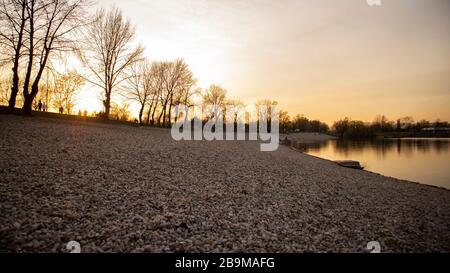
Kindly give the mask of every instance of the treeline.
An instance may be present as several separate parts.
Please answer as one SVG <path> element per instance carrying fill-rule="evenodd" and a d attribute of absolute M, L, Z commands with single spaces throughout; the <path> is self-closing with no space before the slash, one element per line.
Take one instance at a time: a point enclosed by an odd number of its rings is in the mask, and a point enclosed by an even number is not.
<path fill-rule="evenodd" d="M 130 119 L 129 106 L 133 100 L 140 104 L 139 122 L 164 126 L 170 123 L 172 106 L 178 103 L 189 104 L 191 96 L 197 92 L 196 81 L 187 64 L 182 59 L 166 62 L 149 62 L 144 55 L 144 47 L 137 44 L 135 40 L 135 29 L 116 7 L 108 10 L 101 9 L 92 14 L 89 10 L 94 2 L 85 0 L 2 0 L 0 7 L 0 63 L 3 77 L 0 81 L 0 103 L 7 104 L 11 111 L 18 106 L 22 108 L 23 113 L 29 115 L 39 104 L 39 109 L 51 109 L 72 115 L 80 89 L 87 83 L 98 88 L 102 92 L 99 101 L 103 101 L 103 110 L 98 115 L 106 119 L 112 118 L 126 120 Z M 73 66 L 77 67 L 79 71 L 74 71 Z"/>
<path fill-rule="evenodd" d="M 331 130 L 338 136 L 343 138 L 348 137 L 348 138 L 371 137 L 382 135 L 387 136 L 418 136 L 422 134 L 424 136 L 438 135 L 445 136 L 449 135 L 450 131 L 448 130 L 449 126 L 449 122 L 443 122 L 439 120 L 432 122 L 425 120 L 416 121 L 411 117 L 406 117 L 398 119 L 394 121 L 390 120 L 386 116 L 378 115 L 373 122 L 367 122 L 351 120 L 350 118 L 345 118 L 334 123 Z"/>
<path fill-rule="evenodd" d="M 281 110 L 280 113 L 280 131 L 285 133 L 296 132 L 310 132 L 327 133 L 331 132 L 329 126 L 325 123 L 318 120 L 311 120 L 302 115 L 297 115 L 293 118 L 290 118 L 288 112 Z"/>

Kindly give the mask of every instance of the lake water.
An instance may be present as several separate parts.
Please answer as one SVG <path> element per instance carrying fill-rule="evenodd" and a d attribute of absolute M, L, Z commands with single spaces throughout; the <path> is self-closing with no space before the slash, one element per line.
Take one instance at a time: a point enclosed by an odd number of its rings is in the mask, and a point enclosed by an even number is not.
<path fill-rule="evenodd" d="M 355 160 L 360 162 L 364 166 L 366 170 L 392 177 L 450 189 L 450 139 L 427 139 L 410 138 L 406 139 L 383 139 L 357 140 L 331 140 L 324 142 L 309 144 L 293 143 L 296 148 L 311 155 L 331 160 Z"/>

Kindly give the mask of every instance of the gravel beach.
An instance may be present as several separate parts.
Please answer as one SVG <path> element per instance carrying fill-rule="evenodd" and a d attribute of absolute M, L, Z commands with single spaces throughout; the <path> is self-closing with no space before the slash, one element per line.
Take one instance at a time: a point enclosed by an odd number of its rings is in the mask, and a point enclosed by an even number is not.
<path fill-rule="evenodd" d="M 0 114 L 0 252 L 67 252 L 66 244 L 73 240 L 80 242 L 82 252 L 366 252 L 367 242 L 379 241 L 383 252 L 450 252 L 450 191 L 385 177 L 369 172 L 342 168 L 331 162 L 296 152 L 283 145 L 275 152 L 260 152 L 260 143 L 239 141 L 172 141 L 170 130 L 36 117 L 30 118 Z"/>

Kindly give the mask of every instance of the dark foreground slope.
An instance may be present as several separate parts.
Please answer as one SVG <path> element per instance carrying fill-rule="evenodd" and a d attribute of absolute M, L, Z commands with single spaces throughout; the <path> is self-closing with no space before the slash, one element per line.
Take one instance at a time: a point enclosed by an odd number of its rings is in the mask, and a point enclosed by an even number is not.
<path fill-rule="evenodd" d="M 176 251 L 199 252 L 300 252 L 307 251 L 364 252 L 368 241 L 379 241 L 384 252 L 450 251 L 450 191 L 384 177 L 372 173 L 341 168 L 328 161 L 318 159 L 281 147 L 277 152 L 265 153 L 259 151 L 259 144 L 254 142 L 172 142 L 168 130 L 154 129 L 36 117 L 32 118 L 4 115 L 0 115 L 0 252 L 62 252 L 69 240 L 79 241 L 83 252 L 172 252 Z"/>

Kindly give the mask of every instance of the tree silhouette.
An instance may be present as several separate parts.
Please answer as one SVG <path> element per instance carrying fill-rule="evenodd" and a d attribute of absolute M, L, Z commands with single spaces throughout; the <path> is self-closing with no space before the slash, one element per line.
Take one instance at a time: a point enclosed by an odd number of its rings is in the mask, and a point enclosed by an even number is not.
<path fill-rule="evenodd" d="M 55 88 L 53 92 L 55 97 L 54 100 L 54 104 L 55 108 L 59 109 L 61 107 L 66 110 L 67 114 L 71 114 L 74 107 L 75 106 L 76 96 L 80 88 L 85 82 L 83 78 L 76 72 L 70 69 L 69 71 L 61 75 L 57 75 L 55 81 Z"/>
<path fill-rule="evenodd" d="M 140 108 L 138 116 L 140 124 L 143 124 L 143 116 L 144 110 L 148 103 L 151 97 L 153 91 L 152 84 L 151 66 L 147 60 L 142 60 L 144 61 L 137 62 L 131 65 L 127 72 L 127 79 L 125 87 L 125 97 L 129 100 L 135 101 L 139 104 Z"/>
<path fill-rule="evenodd" d="M 19 90 L 19 71 L 20 59 L 23 54 L 23 49 L 25 40 L 24 35 L 26 25 L 28 18 L 27 8 L 29 0 L 2 0 L 0 3 L 0 47 L 2 55 L 1 63 L 13 63 L 12 72 L 13 72 L 11 90 L 8 105 L 11 111 L 16 106 L 16 100 Z"/>
<path fill-rule="evenodd" d="M 211 112 L 209 108 L 210 107 L 214 107 L 225 108 L 227 101 L 226 97 L 227 95 L 227 90 L 218 85 L 217 85 L 212 84 L 209 88 L 205 89 L 202 97 L 203 99 L 203 111 L 206 113 Z M 205 118 L 210 119 L 214 118 L 214 114 L 213 113 Z"/>
<path fill-rule="evenodd" d="M 74 37 L 70 35 L 83 25 L 84 11 L 86 1 L 82 0 L 29 0 L 26 7 L 27 19 L 27 26 L 26 30 L 27 36 L 27 52 L 28 58 L 23 88 L 23 95 L 24 99 L 23 110 L 24 114 L 31 114 L 32 106 L 34 100 L 39 90 L 39 87 L 42 76 L 54 52 L 69 51 L 73 50 L 73 45 Z"/>
<path fill-rule="evenodd" d="M 125 70 L 135 63 L 141 60 L 144 50 L 143 46 L 133 46 L 132 44 L 135 34 L 135 29 L 128 20 L 124 18 L 121 11 L 115 7 L 107 11 L 103 9 L 97 12 L 94 22 L 87 28 L 84 40 L 78 55 L 83 64 L 90 70 L 92 77 L 86 79 L 91 83 L 103 89 L 105 111 L 104 116 L 105 120 L 109 118 L 111 105 L 111 97 L 116 87 L 123 83 L 127 78 Z"/>

